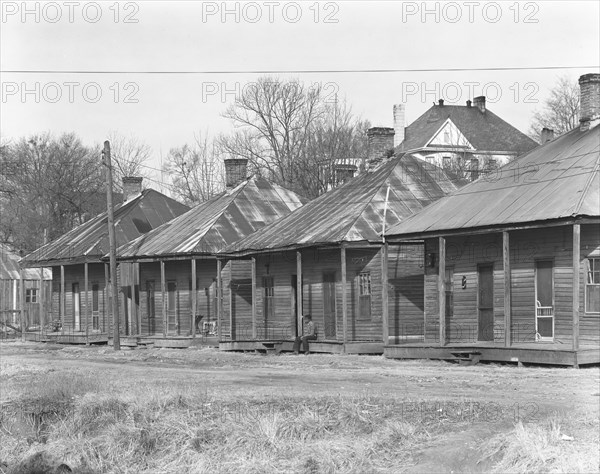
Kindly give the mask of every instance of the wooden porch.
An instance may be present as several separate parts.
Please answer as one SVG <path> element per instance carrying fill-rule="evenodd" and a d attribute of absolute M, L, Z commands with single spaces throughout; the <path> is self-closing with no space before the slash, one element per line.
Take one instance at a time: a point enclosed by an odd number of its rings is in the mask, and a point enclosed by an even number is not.
<path fill-rule="evenodd" d="M 480 361 L 495 362 L 504 362 L 559 365 L 577 367 L 581 365 L 600 363 L 600 346 L 591 344 L 587 345 L 580 344 L 578 351 L 573 350 L 572 345 L 548 342 L 517 343 L 507 346 L 492 342 L 472 342 L 441 345 L 422 343 L 411 343 L 388 345 L 384 348 L 384 357 L 396 359 L 427 359 L 450 360 L 466 363 L 476 363 Z"/>
<path fill-rule="evenodd" d="M 364 354 L 381 355 L 384 351 L 383 343 L 374 341 L 362 341 L 348 342 L 344 343 L 340 341 L 328 340 L 309 341 L 310 353 L 349 354 Z M 235 341 L 219 341 L 219 350 L 226 351 L 250 351 L 270 353 L 292 352 L 294 340 L 239 340 Z"/>

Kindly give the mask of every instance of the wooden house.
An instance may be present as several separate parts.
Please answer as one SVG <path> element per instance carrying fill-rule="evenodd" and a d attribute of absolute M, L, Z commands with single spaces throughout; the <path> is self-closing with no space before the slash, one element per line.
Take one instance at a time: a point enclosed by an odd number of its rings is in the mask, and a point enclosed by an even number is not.
<path fill-rule="evenodd" d="M 424 238 L 426 259 L 424 332 L 420 341 L 409 338 L 385 347 L 386 356 L 396 358 L 449 358 L 575 365 L 600 362 L 600 125 L 600 74 L 589 74 L 581 77 L 581 127 L 547 143 L 501 168 L 485 179 L 479 179 L 388 230 L 385 238 L 391 244 Z"/>
<path fill-rule="evenodd" d="M 90 342 L 106 342 L 112 330 L 108 298 L 109 280 L 108 266 L 101 258 L 109 252 L 107 216 L 104 212 L 23 258 L 20 263 L 22 267 L 52 268 L 52 291 L 47 295 L 40 295 L 44 304 L 50 304 L 50 311 L 41 314 L 41 324 L 46 330 L 30 333 L 28 337 L 38 340 L 55 340 L 59 342 L 85 343 Z M 188 210 L 188 207 L 152 189 L 141 190 L 142 178 L 132 177 L 123 179 L 124 191 L 124 202 L 114 207 L 115 232 L 117 244 L 124 244 L 142 235 Z M 131 316 L 132 297 L 128 290 L 130 286 L 127 281 L 118 295 L 120 302 L 120 328 L 126 333 L 134 330 L 135 321 Z M 118 266 L 119 281 L 133 272 L 125 266 Z"/>
<path fill-rule="evenodd" d="M 409 155 L 401 155 L 387 159 L 371 170 L 322 195 L 294 212 L 224 250 L 221 256 L 224 262 L 250 261 L 249 287 L 232 285 L 225 289 L 224 301 L 230 304 L 223 309 L 223 327 L 227 329 L 220 344 L 222 350 L 271 349 L 291 349 L 290 341 L 301 331 L 301 315 L 310 313 L 319 330 L 319 341 L 310 345 L 313 351 L 366 353 L 383 351 L 383 327 L 388 305 L 383 303 L 389 296 L 392 315 L 390 325 L 393 334 L 401 314 L 407 320 L 421 320 L 423 311 L 423 246 L 418 243 L 390 247 L 388 256 L 382 250 L 383 244 L 381 234 L 387 226 L 393 225 L 463 185 L 464 181 L 441 169 Z M 393 146 L 389 128 L 369 129 L 370 152 L 373 159 Z M 386 257 L 389 261 L 388 272 L 382 272 Z M 252 307 L 242 305 L 241 301 L 249 301 Z"/>
<path fill-rule="evenodd" d="M 218 287 L 224 283 L 216 281 L 220 263 L 215 256 L 217 252 L 302 206 L 304 199 L 284 188 L 259 177 L 247 178 L 247 159 L 226 159 L 225 164 L 227 190 L 208 201 L 198 205 L 179 217 L 118 249 L 117 259 L 121 262 L 135 263 L 136 279 L 140 285 L 133 290 L 140 296 L 136 300 L 136 311 L 139 318 L 139 330 L 129 344 L 151 343 L 157 346 L 183 347 L 201 342 L 217 343 L 217 313 L 220 301 Z M 243 295 L 245 287 L 249 290 L 249 280 L 244 279 L 249 270 L 247 262 L 233 262 L 222 268 L 227 284 L 239 289 Z M 235 304 L 250 306 L 243 299 Z M 195 340 L 197 334 L 208 337 Z"/>
<path fill-rule="evenodd" d="M 2 325 L 0 331 L 4 331 L 8 328 L 21 333 L 24 329 L 39 327 L 41 322 L 41 314 L 48 310 L 48 302 L 42 298 L 42 294 L 50 294 L 52 282 L 52 274 L 50 269 L 31 268 L 22 272 L 19 264 L 20 256 L 4 244 L 0 244 L 0 321 Z"/>

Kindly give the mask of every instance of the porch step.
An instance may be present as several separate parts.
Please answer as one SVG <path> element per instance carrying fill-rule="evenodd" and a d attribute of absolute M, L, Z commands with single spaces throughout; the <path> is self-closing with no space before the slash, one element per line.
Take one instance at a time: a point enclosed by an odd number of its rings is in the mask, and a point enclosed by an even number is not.
<path fill-rule="evenodd" d="M 477 364 L 480 360 L 481 356 L 481 352 L 474 350 L 467 350 L 465 351 L 455 351 L 451 353 L 458 362 L 463 365 L 473 365 Z"/>

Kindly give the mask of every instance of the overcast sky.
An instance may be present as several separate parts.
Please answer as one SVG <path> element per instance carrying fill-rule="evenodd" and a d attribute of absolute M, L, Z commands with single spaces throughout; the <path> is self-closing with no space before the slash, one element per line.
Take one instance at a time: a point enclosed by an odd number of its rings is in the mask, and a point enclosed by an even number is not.
<path fill-rule="evenodd" d="M 332 96 L 345 97 L 357 114 L 379 126 L 392 126 L 392 104 L 406 102 L 408 124 L 441 97 L 448 103 L 463 103 L 474 96 L 487 95 L 490 109 L 526 133 L 532 113 L 540 108 L 558 77 L 565 75 L 574 79 L 587 72 L 600 72 L 600 1 L 591 1 L 411 2 L 392 1 L 210 2 L 180 1 L 90 2 L 2 2 L 0 49 L 2 93 L 0 128 L 3 138 L 15 138 L 44 131 L 77 133 L 86 144 L 101 143 L 111 130 L 140 138 L 153 148 L 153 166 L 158 166 L 170 148 L 191 142 L 195 132 L 208 130 L 212 135 L 232 129 L 232 124 L 220 116 L 238 90 L 262 75 L 294 77 L 308 83 L 321 83 Z"/>

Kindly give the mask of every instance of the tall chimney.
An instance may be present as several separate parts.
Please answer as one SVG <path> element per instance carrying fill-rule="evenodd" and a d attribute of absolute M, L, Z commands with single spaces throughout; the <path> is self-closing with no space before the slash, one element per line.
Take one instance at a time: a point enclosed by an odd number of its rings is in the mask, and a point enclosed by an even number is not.
<path fill-rule="evenodd" d="M 374 165 L 381 161 L 388 156 L 388 154 L 394 147 L 394 137 L 395 133 L 393 128 L 383 127 L 374 127 L 367 130 L 368 144 L 368 162 L 370 165 Z"/>
<path fill-rule="evenodd" d="M 485 96 L 478 96 L 473 99 L 473 102 L 475 106 L 479 109 L 481 113 L 485 113 L 486 109 L 486 100 Z"/>
<path fill-rule="evenodd" d="M 123 197 L 123 202 L 127 202 L 142 193 L 142 184 L 143 178 L 141 177 L 128 176 L 122 178 Z"/>
<path fill-rule="evenodd" d="M 225 168 L 226 188 L 233 188 L 235 187 L 247 178 L 247 166 L 248 160 L 244 158 L 229 158 L 224 160 Z"/>
<path fill-rule="evenodd" d="M 596 73 L 591 73 L 580 76 L 579 80 L 580 90 L 580 128 L 582 132 L 590 129 L 600 123 L 600 74 Z"/>
<path fill-rule="evenodd" d="M 540 137 L 540 145 L 543 145 L 548 142 L 553 140 L 554 138 L 554 130 L 544 127 L 541 132 Z"/>
<path fill-rule="evenodd" d="M 393 147 L 395 148 L 403 142 L 405 138 L 405 104 L 396 104 L 393 107 L 394 122 L 393 120 L 394 128 L 394 134 Z"/>

